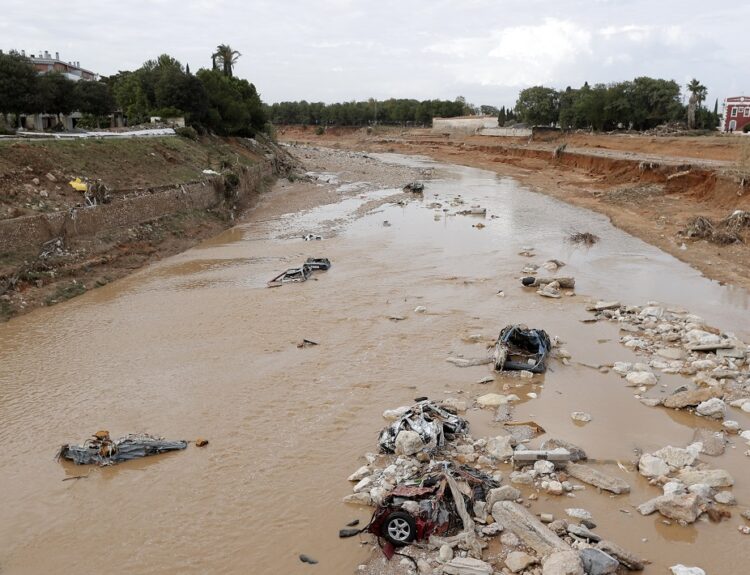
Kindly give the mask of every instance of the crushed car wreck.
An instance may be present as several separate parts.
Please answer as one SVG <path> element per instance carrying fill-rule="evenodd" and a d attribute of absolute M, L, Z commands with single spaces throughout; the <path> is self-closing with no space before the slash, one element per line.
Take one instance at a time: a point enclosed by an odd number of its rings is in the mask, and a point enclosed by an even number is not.
<path fill-rule="evenodd" d="M 55 458 L 69 460 L 79 465 L 94 464 L 102 466 L 114 465 L 121 462 L 171 451 L 185 449 L 188 443 L 183 440 L 171 441 L 145 434 L 130 434 L 116 440 L 112 440 L 108 431 L 98 431 L 81 445 L 64 444 L 59 450 Z"/>
<path fill-rule="evenodd" d="M 494 356 L 494 366 L 496 371 L 511 370 L 525 370 L 534 373 L 542 373 L 546 371 L 546 361 L 552 346 L 548 335 L 544 330 L 530 329 L 522 325 L 509 325 L 502 329 L 495 345 Z"/>
<path fill-rule="evenodd" d="M 381 431 L 378 442 L 382 450 L 387 453 L 401 451 L 408 455 L 424 449 L 434 449 L 444 446 L 447 436 L 468 432 L 468 422 L 462 418 L 426 399 L 405 410 L 395 422 Z M 404 441 L 411 432 L 419 436 L 408 436 L 415 441 Z M 399 436 L 404 433 L 403 437 L 399 441 Z M 421 440 L 420 444 L 415 440 Z"/>
<path fill-rule="evenodd" d="M 306 281 L 311 276 L 313 271 L 327 271 L 332 265 L 328 258 L 317 258 L 309 257 L 302 266 L 294 268 L 290 268 L 273 278 L 267 282 L 267 287 L 279 287 L 285 283 L 302 282 Z"/>

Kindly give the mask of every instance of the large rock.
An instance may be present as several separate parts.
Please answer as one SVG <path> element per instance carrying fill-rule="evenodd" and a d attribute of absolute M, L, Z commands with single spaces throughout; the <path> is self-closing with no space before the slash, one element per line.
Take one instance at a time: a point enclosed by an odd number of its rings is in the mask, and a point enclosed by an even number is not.
<path fill-rule="evenodd" d="M 630 489 L 629 485 L 623 480 L 617 477 L 607 475 L 599 471 L 584 465 L 575 463 L 568 463 L 566 469 L 569 475 L 581 481 L 610 492 L 617 494 L 628 493 Z"/>
<path fill-rule="evenodd" d="M 486 451 L 491 456 L 501 460 L 505 460 L 510 459 L 513 455 L 513 448 L 511 444 L 514 439 L 509 435 L 507 436 L 499 436 L 492 438 L 487 441 Z"/>
<path fill-rule="evenodd" d="M 681 481 L 688 487 L 695 484 L 705 484 L 712 488 L 721 487 L 729 487 L 733 485 L 734 481 L 731 475 L 725 470 L 717 469 L 719 470 L 685 470 L 679 473 L 677 477 Z"/>
<path fill-rule="evenodd" d="M 644 476 L 650 478 L 668 475 L 670 471 L 669 467 L 664 460 L 652 454 L 646 453 L 641 456 L 639 460 L 638 467 L 639 473 Z"/>
<path fill-rule="evenodd" d="M 721 455 L 725 452 L 726 442 L 725 436 L 723 432 L 716 432 L 706 429 L 696 429 L 693 438 L 693 442 L 701 443 L 701 453 L 712 456 L 716 456 Z"/>
<path fill-rule="evenodd" d="M 726 412 L 726 405 L 723 400 L 714 397 L 706 401 L 702 402 L 697 406 L 696 411 L 699 415 L 716 419 L 724 419 Z"/>
<path fill-rule="evenodd" d="M 543 564 L 542 575 L 584 575 L 583 565 L 581 559 L 576 551 L 570 550 L 553 552 Z"/>
<path fill-rule="evenodd" d="M 600 550 L 593 548 L 587 548 L 580 551 L 580 555 L 584 570 L 587 575 L 608 575 L 615 574 L 619 566 L 619 561 L 613 557 Z"/>
<path fill-rule="evenodd" d="M 508 396 L 494 393 L 488 393 L 477 398 L 477 404 L 481 407 L 496 407 L 510 403 L 515 400 L 517 400 L 517 396 L 513 395 Z"/>
<path fill-rule="evenodd" d="M 526 553 L 519 551 L 514 551 L 509 553 L 505 560 L 505 565 L 511 572 L 516 573 L 522 571 L 527 567 L 537 562 L 536 558 Z"/>
<path fill-rule="evenodd" d="M 643 385 L 656 385 L 657 381 L 656 377 L 653 373 L 645 371 L 634 371 L 627 374 L 626 379 L 628 386 L 637 387 Z"/>
<path fill-rule="evenodd" d="M 696 455 L 692 452 L 686 449 L 671 446 L 667 446 L 653 453 L 654 456 L 659 458 L 672 468 L 679 469 L 692 465 L 696 459 Z"/>
<path fill-rule="evenodd" d="M 664 401 L 664 406 L 670 408 L 677 409 L 692 406 L 696 406 L 705 401 L 717 397 L 721 394 L 721 390 L 713 388 L 699 388 L 701 389 L 689 390 L 676 393 L 668 397 Z"/>
<path fill-rule="evenodd" d="M 640 571 L 644 569 L 646 561 L 615 543 L 610 541 L 603 540 L 596 544 L 596 548 L 615 558 L 624 566 L 628 569 L 634 571 Z"/>
<path fill-rule="evenodd" d="M 656 509 L 664 516 L 670 519 L 687 523 L 691 523 L 695 522 L 702 512 L 702 499 L 699 495 L 692 493 L 687 494 L 675 494 L 667 495 L 657 498 Z"/>
<path fill-rule="evenodd" d="M 397 455 L 404 455 L 409 456 L 417 453 L 422 450 L 425 446 L 420 436 L 417 432 L 406 430 L 402 430 L 397 435 L 395 443 L 395 451 Z"/>
<path fill-rule="evenodd" d="M 443 573 L 447 575 L 493 575 L 493 569 L 491 565 L 481 560 L 468 557 L 459 557 L 453 559 L 443 566 Z"/>

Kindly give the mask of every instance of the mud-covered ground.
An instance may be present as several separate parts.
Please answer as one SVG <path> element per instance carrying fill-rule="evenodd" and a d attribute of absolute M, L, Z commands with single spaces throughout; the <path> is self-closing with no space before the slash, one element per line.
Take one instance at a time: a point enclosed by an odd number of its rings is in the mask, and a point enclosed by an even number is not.
<path fill-rule="evenodd" d="M 585 485 L 572 498 L 527 485 L 520 488 L 531 512 L 564 517 L 566 507 L 586 508 L 593 516 L 597 533 L 652 561 L 644 575 L 664 573 L 673 564 L 700 565 L 709 573 L 741 573 L 746 561 L 747 536 L 738 531 L 750 501 L 744 440 L 731 432 L 724 455 L 699 457 L 700 463 L 734 476 L 732 517 L 716 524 L 703 519 L 683 527 L 658 515 L 640 516 L 635 507 L 662 493 L 637 471 L 637 454 L 691 444 L 697 426 L 719 432 L 722 422 L 657 405 L 681 386 L 695 387 L 695 376 L 648 365 L 659 383 L 634 389 L 607 364 L 652 362 L 648 350 L 626 345 L 617 321 L 580 322 L 595 317 L 585 307 L 600 299 L 642 306 L 653 299 L 669 314 L 698 314 L 708 330 L 748 339 L 748 292 L 707 280 L 690 267 L 611 225 L 606 217 L 565 204 L 496 173 L 387 154 L 375 157 L 339 150 L 293 148 L 309 175 L 276 184 L 239 224 L 200 245 L 54 307 L 37 309 L 0 326 L 0 381 L 2 385 L 0 444 L 6 456 L 0 479 L 6 502 L 0 524 L 0 563 L 5 574 L 65 571 L 101 573 L 102 555 L 80 549 L 106 549 L 106 563 L 128 573 L 262 573 L 357 572 L 360 565 L 382 566 L 380 551 L 371 536 L 340 540 L 337 531 L 353 519 L 367 523 L 372 508 L 341 502 L 353 489 L 347 477 L 375 452 L 385 410 L 412 403 L 419 396 L 464 403 L 474 439 L 504 434 L 493 409 L 481 409 L 477 400 L 486 394 L 517 395 L 511 414 L 515 421 L 536 421 L 547 432 L 534 442 L 553 436 L 583 446 L 596 469 L 629 483 L 631 493 L 614 496 Z M 100 469 L 84 469 L 53 460 L 56 445 L 78 442 L 103 427 L 114 436 L 143 431 L 174 439 L 208 438 L 209 446 Z M 445 358 L 482 356 L 501 328 L 514 322 L 545 329 L 571 356 L 552 360 L 548 373 L 527 379 L 493 372 L 487 365 L 459 368 Z M 519 285 L 525 268 L 555 259 L 566 263 L 556 274 L 576 277 L 576 288 L 558 299 L 545 298 Z M 330 258 L 334 266 L 305 282 L 269 289 L 266 281 L 311 256 Z M 601 238 L 592 248 L 568 243 L 568 232 L 585 227 Z M 403 193 L 400 187 L 415 178 L 426 181 L 424 196 Z M 726 406 L 726 415 L 746 430 L 750 420 L 738 407 Z M 502 569 L 503 548 L 493 546 L 485 557 Z M 487 207 L 486 217 L 456 214 L 473 204 Z M 497 461 L 495 468 L 509 484 L 510 465 Z M 592 415 L 585 425 L 570 417 L 578 410 Z M 300 561 L 300 553 L 319 561 L 315 567 Z M 32 432 L 43 421 L 44 442 Z M 320 235 L 322 240 L 303 241 L 306 234 Z M 409 565 L 389 564 L 406 574 Z"/>

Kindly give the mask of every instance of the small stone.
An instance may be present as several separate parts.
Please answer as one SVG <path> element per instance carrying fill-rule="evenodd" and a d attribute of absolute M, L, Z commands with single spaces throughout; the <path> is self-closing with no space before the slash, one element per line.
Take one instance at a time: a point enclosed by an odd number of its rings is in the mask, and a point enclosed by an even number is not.
<path fill-rule="evenodd" d="M 731 432 L 737 432 L 740 428 L 739 422 L 738 422 L 734 420 L 724 420 L 722 424 L 724 428 Z"/>
<path fill-rule="evenodd" d="M 513 533 L 509 531 L 506 531 L 501 534 L 500 541 L 503 546 L 512 548 L 520 545 L 520 541 L 517 536 Z"/>
<path fill-rule="evenodd" d="M 414 310 L 415 313 L 425 313 L 427 310 L 425 306 L 417 306 Z"/>
<path fill-rule="evenodd" d="M 439 557 L 440 561 L 445 562 L 451 561 L 454 555 L 453 550 L 449 545 L 442 545 L 439 550 Z"/>
<path fill-rule="evenodd" d="M 547 488 L 547 492 L 554 495 L 561 495 L 564 491 L 563 487 L 561 482 L 555 481 L 550 481 Z"/>
<path fill-rule="evenodd" d="M 554 517 L 552 514 L 548 513 L 541 513 L 540 516 L 540 521 L 547 524 L 551 523 L 554 521 Z"/>
<path fill-rule="evenodd" d="M 503 531 L 503 526 L 496 522 L 494 522 L 482 528 L 481 530 L 484 535 L 491 536 L 497 535 Z"/>
<path fill-rule="evenodd" d="M 539 460 L 534 463 L 534 470 L 537 474 L 544 475 L 550 474 L 554 472 L 555 468 L 554 463 L 550 461 L 544 460 Z"/>
<path fill-rule="evenodd" d="M 537 559 L 526 553 L 519 551 L 513 551 L 505 558 L 505 564 L 512 573 L 517 573 L 522 571 L 531 565 L 537 562 Z"/>
<path fill-rule="evenodd" d="M 645 453 L 639 458 L 638 469 L 640 474 L 646 477 L 657 477 L 669 474 L 670 470 L 666 462 L 652 454 Z"/>
<path fill-rule="evenodd" d="M 513 448 L 511 444 L 513 440 L 509 434 L 508 436 L 498 436 L 488 440 L 486 450 L 489 455 L 497 459 L 504 460 L 510 459 L 513 455 Z"/>
<path fill-rule="evenodd" d="M 55 181 L 56 183 L 57 179 L 52 173 L 47 173 L 45 176 L 49 181 L 54 183 Z"/>
<path fill-rule="evenodd" d="M 592 421 L 592 416 L 585 412 L 576 411 L 571 413 L 571 418 L 575 421 L 586 423 Z"/>
<path fill-rule="evenodd" d="M 580 555 L 586 575 L 608 575 L 615 574 L 620 564 L 618 560 L 604 552 L 598 549 L 592 548 L 581 549 Z"/>
<path fill-rule="evenodd" d="M 582 562 L 577 552 L 572 551 L 558 551 L 551 553 L 543 564 L 542 575 L 584 575 Z"/>
<path fill-rule="evenodd" d="M 714 499 L 717 503 L 730 506 L 736 505 L 737 503 L 735 496 L 729 491 L 719 491 L 714 497 Z"/>
<path fill-rule="evenodd" d="M 534 482 L 532 475 L 527 472 L 515 471 L 510 473 L 510 479 L 511 483 L 526 485 L 532 485 Z"/>
<path fill-rule="evenodd" d="M 395 442 L 395 451 L 397 455 L 403 455 L 410 456 L 422 450 L 425 446 L 420 436 L 417 432 L 407 430 L 403 430 L 398 433 Z"/>
<path fill-rule="evenodd" d="M 708 400 L 700 403 L 696 408 L 696 412 L 700 415 L 717 419 L 723 419 L 726 413 L 726 405 L 723 400 L 716 398 L 712 398 Z"/>
<path fill-rule="evenodd" d="M 578 508 L 568 508 L 564 510 L 568 516 L 576 519 L 583 520 L 591 520 L 592 518 L 591 513 L 584 509 Z"/>
<path fill-rule="evenodd" d="M 643 385 L 655 385 L 657 381 L 656 375 L 650 372 L 644 371 L 634 371 L 627 374 L 626 379 L 628 386 L 631 386 L 635 387 Z"/>

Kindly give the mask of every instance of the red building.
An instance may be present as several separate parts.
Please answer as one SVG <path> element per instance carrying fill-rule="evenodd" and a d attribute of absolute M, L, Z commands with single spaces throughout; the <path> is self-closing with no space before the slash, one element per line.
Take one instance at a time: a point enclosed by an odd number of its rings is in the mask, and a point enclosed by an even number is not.
<path fill-rule="evenodd" d="M 56 52 L 53 57 L 49 52 L 45 51 L 37 55 L 31 54 L 30 59 L 39 74 L 45 74 L 51 72 L 57 72 L 61 73 L 69 79 L 74 81 L 85 80 L 98 80 L 98 74 L 80 67 L 80 62 L 67 62 L 60 60 L 59 53 Z M 21 53 L 25 56 L 25 52 Z"/>
<path fill-rule="evenodd" d="M 742 96 L 727 98 L 724 103 L 725 107 L 724 112 L 724 131 L 731 132 L 742 132 L 744 127 L 750 124 L 750 97 Z"/>

